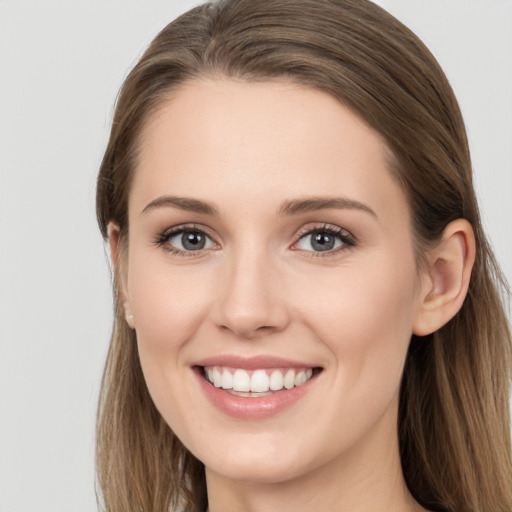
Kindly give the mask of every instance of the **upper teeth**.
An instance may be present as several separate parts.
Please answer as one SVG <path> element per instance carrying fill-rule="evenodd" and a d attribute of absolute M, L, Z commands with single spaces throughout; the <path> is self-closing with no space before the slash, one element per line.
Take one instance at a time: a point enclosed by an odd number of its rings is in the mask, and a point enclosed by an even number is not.
<path fill-rule="evenodd" d="M 216 387 L 239 392 L 255 392 L 262 393 L 272 391 L 278 391 L 284 388 L 289 389 L 304 383 L 312 377 L 313 372 L 313 368 L 301 369 L 259 369 L 252 371 L 247 371 L 243 369 L 226 368 L 217 366 L 204 368 L 207 379 Z"/>

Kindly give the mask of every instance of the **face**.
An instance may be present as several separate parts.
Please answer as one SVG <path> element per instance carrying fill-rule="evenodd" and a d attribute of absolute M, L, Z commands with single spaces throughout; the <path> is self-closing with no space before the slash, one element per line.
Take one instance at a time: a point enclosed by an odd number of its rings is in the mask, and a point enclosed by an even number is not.
<path fill-rule="evenodd" d="M 206 465 L 207 474 L 260 482 L 283 482 L 326 468 L 342 470 L 356 463 L 375 467 L 396 445 L 397 404 L 401 375 L 419 301 L 418 272 L 414 258 L 409 211 L 404 195 L 387 168 L 385 146 L 381 137 L 352 112 L 322 92 L 287 83 L 250 83 L 220 81 L 195 81 L 182 86 L 149 121 L 141 139 L 141 152 L 129 199 L 129 240 L 122 292 L 137 335 L 140 358 L 147 384 L 157 408 L 188 449 Z"/>

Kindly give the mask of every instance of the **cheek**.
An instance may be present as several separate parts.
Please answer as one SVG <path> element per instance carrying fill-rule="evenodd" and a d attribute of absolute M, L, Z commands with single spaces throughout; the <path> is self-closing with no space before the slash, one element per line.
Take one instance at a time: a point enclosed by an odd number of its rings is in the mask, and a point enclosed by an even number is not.
<path fill-rule="evenodd" d="M 413 258 L 402 258 L 399 265 L 391 256 L 387 258 L 377 258 L 371 263 L 352 265 L 329 275 L 323 280 L 317 278 L 314 287 L 304 284 L 303 305 L 303 316 L 335 356 L 336 363 L 345 369 L 339 374 L 348 380 L 363 377 L 372 378 L 372 371 L 375 378 L 383 378 L 384 372 L 400 377 L 412 330 L 416 296 L 415 291 L 416 270 Z"/>
<path fill-rule="evenodd" d="M 190 378 L 188 366 L 190 359 L 188 352 L 189 342 L 194 336 L 210 308 L 211 288 L 210 278 L 198 269 L 193 280 L 189 273 L 170 268 L 163 258 L 156 258 L 151 255 L 138 254 L 134 251 L 131 256 L 128 274 L 128 292 L 130 304 L 135 320 L 139 357 L 146 383 L 155 405 L 168 423 L 184 442 L 188 439 L 188 424 L 197 424 L 194 409 L 189 406 L 193 399 L 184 383 Z M 203 427 L 197 426 L 195 431 L 201 431 Z"/>
<path fill-rule="evenodd" d="M 134 317 L 141 358 L 147 353 L 157 357 L 179 349 L 193 335 L 208 309 L 212 295 L 211 290 L 211 276 L 198 266 L 192 280 L 190 272 L 180 272 L 180 269 L 172 268 L 165 262 L 165 258 L 158 258 L 134 254 L 131 260 L 128 275 L 128 287 L 130 304 Z"/>
<path fill-rule="evenodd" d="M 302 289 L 307 290 L 300 296 L 303 301 L 302 317 L 306 320 L 308 327 L 330 352 L 326 376 L 329 380 L 329 388 L 336 397 L 334 401 L 337 405 L 328 412 L 330 429 L 328 433 L 331 439 L 339 439 L 342 446 L 347 446 L 363 433 L 368 432 L 385 416 L 391 431 L 396 424 L 396 408 L 404 364 L 411 336 L 415 294 L 415 266 L 412 259 L 395 265 L 392 259 L 375 261 L 370 265 L 347 267 L 323 279 L 318 274 L 314 287 L 303 282 Z"/>

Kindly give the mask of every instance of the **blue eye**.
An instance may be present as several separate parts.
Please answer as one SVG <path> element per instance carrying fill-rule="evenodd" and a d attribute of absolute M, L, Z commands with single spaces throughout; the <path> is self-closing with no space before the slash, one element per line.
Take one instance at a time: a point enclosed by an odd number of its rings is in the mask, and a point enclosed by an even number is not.
<path fill-rule="evenodd" d="M 205 234 L 198 231 L 184 231 L 169 238 L 168 243 L 181 250 L 194 251 L 203 249 L 207 246 L 209 239 Z"/>
<path fill-rule="evenodd" d="M 193 228 L 177 228 L 175 229 L 169 230 L 157 238 L 157 244 L 164 246 L 171 252 L 181 253 L 194 252 L 213 248 L 217 245 L 213 241 L 204 231 Z"/>
<path fill-rule="evenodd" d="M 296 245 L 298 249 L 306 251 L 323 252 L 335 251 L 345 246 L 353 246 L 354 242 L 347 232 L 338 228 L 336 229 L 328 227 L 330 228 L 321 228 L 310 230 L 306 234 L 302 235 Z"/>

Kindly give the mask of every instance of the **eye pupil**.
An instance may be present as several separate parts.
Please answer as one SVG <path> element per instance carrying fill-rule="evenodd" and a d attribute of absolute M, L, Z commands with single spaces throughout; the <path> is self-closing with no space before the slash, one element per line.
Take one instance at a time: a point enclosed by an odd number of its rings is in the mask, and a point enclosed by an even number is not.
<path fill-rule="evenodd" d="M 312 234 L 311 240 L 311 244 L 314 250 L 319 251 L 325 251 L 333 249 L 335 244 L 335 237 L 328 233 L 320 231 L 317 231 Z"/>
<path fill-rule="evenodd" d="M 206 243 L 206 239 L 204 235 L 198 232 L 187 231 L 182 234 L 182 246 L 187 250 L 199 250 L 204 248 Z"/>

